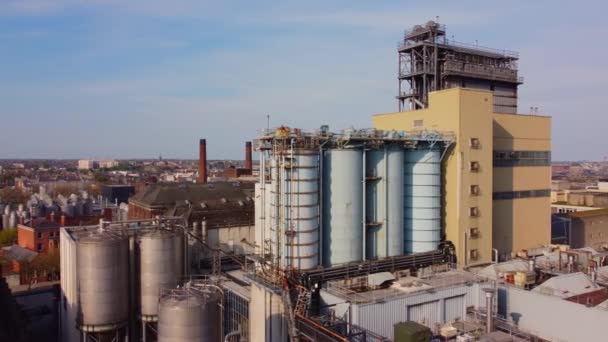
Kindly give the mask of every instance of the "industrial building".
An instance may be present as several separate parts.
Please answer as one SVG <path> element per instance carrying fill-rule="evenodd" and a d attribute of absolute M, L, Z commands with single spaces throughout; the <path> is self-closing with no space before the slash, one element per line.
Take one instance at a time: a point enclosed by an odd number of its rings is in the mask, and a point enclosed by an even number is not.
<path fill-rule="evenodd" d="M 444 201 L 441 216 L 445 226 L 446 239 L 453 242 L 457 250 L 458 260 L 464 264 L 492 260 L 492 248 L 496 249 L 501 259 L 508 258 L 518 250 L 550 243 L 551 119 L 545 116 L 516 114 L 517 104 L 517 87 L 521 82 L 516 69 L 516 56 L 509 52 L 491 51 L 474 46 L 463 47 L 444 40 L 445 34 L 443 26 L 431 22 L 426 25 L 406 32 L 403 45 L 399 49 L 400 60 L 407 59 L 407 68 L 399 74 L 400 84 L 410 84 L 410 90 L 400 89 L 399 112 L 378 114 L 373 117 L 374 128 L 386 130 L 438 130 L 455 132 L 456 146 L 446 155 L 443 176 Z"/>
<path fill-rule="evenodd" d="M 199 226 L 188 227 L 182 218 L 159 218 L 152 220 L 142 220 L 113 223 L 103 222 L 96 226 L 82 226 L 62 228 L 61 233 L 61 341 L 197 341 L 218 341 L 226 336 L 248 336 L 248 331 L 224 330 L 224 323 L 227 328 L 236 327 L 246 329 L 248 309 L 243 307 L 248 301 L 247 293 L 237 281 L 220 275 L 219 268 L 214 267 L 212 276 L 192 275 L 193 264 L 197 263 L 195 246 L 219 253 L 205 244 Z M 216 255 L 218 263 L 220 255 Z"/>

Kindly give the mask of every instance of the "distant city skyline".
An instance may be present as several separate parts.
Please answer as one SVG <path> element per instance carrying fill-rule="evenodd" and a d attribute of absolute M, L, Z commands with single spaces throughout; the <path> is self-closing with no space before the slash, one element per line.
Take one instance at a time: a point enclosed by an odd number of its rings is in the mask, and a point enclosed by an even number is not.
<path fill-rule="evenodd" d="M 520 89 L 519 113 L 527 114 L 535 106 L 541 114 L 553 115 L 553 160 L 602 160 L 608 153 L 604 138 L 604 90 L 608 84 L 608 51 L 599 40 L 608 30 L 604 17 L 606 6 L 600 1 L 556 3 L 552 1 L 514 1 L 501 3 L 428 1 L 419 3 L 350 1 L 323 2 L 319 1 L 295 2 L 261 1 L 254 3 L 216 3 L 194 0 L 127 0 L 5 0 L 0 3 L 1 102 L 0 111 L 0 159 L 153 159 L 160 154 L 166 159 L 197 159 L 199 138 L 207 139 L 208 159 L 244 159 L 244 141 L 253 139 L 266 124 L 266 115 L 270 115 L 270 126 L 285 125 L 312 130 L 326 123 L 334 130 L 371 127 L 371 114 L 397 110 L 397 42 L 402 38 L 403 30 L 435 18 L 447 25 L 449 38 L 495 48 L 520 51 L 520 74 L 525 80 Z"/>

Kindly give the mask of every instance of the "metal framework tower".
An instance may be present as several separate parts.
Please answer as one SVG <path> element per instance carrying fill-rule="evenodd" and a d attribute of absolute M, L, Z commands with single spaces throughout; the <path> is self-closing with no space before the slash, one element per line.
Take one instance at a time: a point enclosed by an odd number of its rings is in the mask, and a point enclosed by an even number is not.
<path fill-rule="evenodd" d="M 421 109 L 428 107 L 428 92 L 455 87 L 464 87 L 493 91 L 494 97 L 495 112 L 504 113 L 517 113 L 517 86 L 523 82 L 523 78 L 519 77 L 517 67 L 518 56 L 517 52 L 494 49 L 447 40 L 445 26 L 433 21 L 429 21 L 424 25 L 417 25 L 405 32 L 403 40 L 398 46 L 399 66 L 398 75 L 399 85 L 397 97 L 400 111 Z"/>

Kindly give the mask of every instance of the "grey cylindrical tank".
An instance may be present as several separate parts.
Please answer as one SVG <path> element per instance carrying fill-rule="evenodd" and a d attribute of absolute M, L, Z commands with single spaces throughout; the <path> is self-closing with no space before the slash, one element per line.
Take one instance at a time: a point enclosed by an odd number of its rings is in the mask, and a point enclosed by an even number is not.
<path fill-rule="evenodd" d="M 345 148 L 343 149 L 332 149 L 324 151 L 323 159 L 323 266 L 330 266 L 363 260 L 363 249 L 362 245 L 363 231 L 363 150 L 355 148 Z"/>
<path fill-rule="evenodd" d="M 177 255 L 175 252 L 175 238 L 176 233 L 172 231 L 152 231 L 141 235 L 139 243 L 140 256 L 139 260 L 140 270 L 141 294 L 141 314 L 148 316 L 156 316 L 158 313 L 158 301 L 160 294 L 160 289 L 174 287 L 182 276 L 179 269 L 175 268 Z"/>
<path fill-rule="evenodd" d="M 285 232 L 285 239 L 281 253 L 283 266 L 303 270 L 315 268 L 319 263 L 319 150 L 298 149 L 291 152 L 287 152 L 283 155 L 277 157 L 282 160 L 274 164 L 276 170 L 272 172 L 274 189 L 279 195 L 273 194 L 271 202 L 274 207 L 278 207 L 274 213 L 279 215 L 276 219 L 281 231 Z"/>
<path fill-rule="evenodd" d="M 441 239 L 441 170 L 440 151 L 435 149 L 421 149 L 407 152 L 405 156 L 405 241 L 405 253 L 412 253 L 436 250 Z"/>
<path fill-rule="evenodd" d="M 194 290 L 177 291 L 165 294 L 161 297 L 159 305 L 158 324 L 158 342 L 184 342 L 207 341 L 211 342 L 220 341 L 220 309 L 219 305 L 220 297 L 218 293 L 214 292 L 200 293 Z"/>
<path fill-rule="evenodd" d="M 81 324 L 89 326 L 101 326 L 121 323 L 127 321 L 129 316 L 128 307 L 128 295 L 129 291 L 128 282 L 128 238 L 107 233 L 96 233 L 92 235 L 82 237 L 77 243 L 78 289 L 81 315 Z"/>
<path fill-rule="evenodd" d="M 404 199 L 404 174 L 403 170 L 404 160 L 404 150 L 398 145 L 384 149 L 367 151 L 366 162 L 366 175 L 368 179 L 366 187 L 366 218 L 368 222 L 366 249 L 367 259 L 380 258 L 388 256 L 403 255 L 404 227 L 403 217 Z"/>

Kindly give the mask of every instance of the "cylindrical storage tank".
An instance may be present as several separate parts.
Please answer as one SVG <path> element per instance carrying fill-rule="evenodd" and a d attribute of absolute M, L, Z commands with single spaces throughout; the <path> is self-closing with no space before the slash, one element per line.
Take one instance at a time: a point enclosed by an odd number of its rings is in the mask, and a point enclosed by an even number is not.
<path fill-rule="evenodd" d="M 441 168 L 440 151 L 436 149 L 420 149 L 406 152 L 405 159 L 405 253 L 412 253 L 425 252 L 437 249 L 441 239 Z"/>
<path fill-rule="evenodd" d="M 273 195 L 272 205 L 279 210 L 275 212 L 278 226 L 283 233 L 284 239 L 281 252 L 281 263 L 283 267 L 304 270 L 316 268 L 319 264 L 319 150 L 295 149 L 276 156 L 281 159 L 275 164 L 273 184 L 277 183 L 275 189 L 279 196 Z"/>
<path fill-rule="evenodd" d="M 161 289 L 175 287 L 182 275 L 179 269 L 176 268 L 175 237 L 178 233 L 171 231 L 164 231 L 158 230 L 145 233 L 140 236 L 139 243 L 139 258 L 141 293 L 141 314 L 144 320 L 150 318 L 144 316 L 156 316 L 158 313 L 158 302 Z"/>
<path fill-rule="evenodd" d="M 158 317 L 158 342 L 184 342 L 207 341 L 211 342 L 220 341 L 220 325 L 221 319 L 220 315 L 221 311 L 219 305 L 221 298 L 220 294 L 214 290 L 204 291 L 184 289 L 186 290 L 173 290 L 162 295 L 160 299 Z"/>
<path fill-rule="evenodd" d="M 83 326 L 99 326 L 98 331 L 108 326 L 108 330 L 112 329 L 112 325 L 119 325 L 128 320 L 129 314 L 128 308 L 129 302 L 129 294 L 128 273 L 129 261 L 128 256 L 129 250 L 128 237 L 107 233 L 95 233 L 88 236 L 84 236 L 79 239 L 77 245 L 78 289 L 81 317 L 80 321 Z"/>
<path fill-rule="evenodd" d="M 405 151 L 399 146 L 388 146 L 381 149 L 368 151 L 366 157 L 366 218 L 368 222 L 366 246 L 367 251 L 366 255 L 369 259 L 403 255 L 404 231 L 403 213 L 404 203 L 404 174 L 403 170 Z"/>
<path fill-rule="evenodd" d="M 359 261 L 363 259 L 363 248 L 362 244 L 363 234 L 363 186 L 364 182 L 363 171 L 363 150 L 356 148 L 344 148 L 340 149 L 330 149 L 323 152 L 323 203 L 323 265 L 327 267 L 344 263 Z"/>

